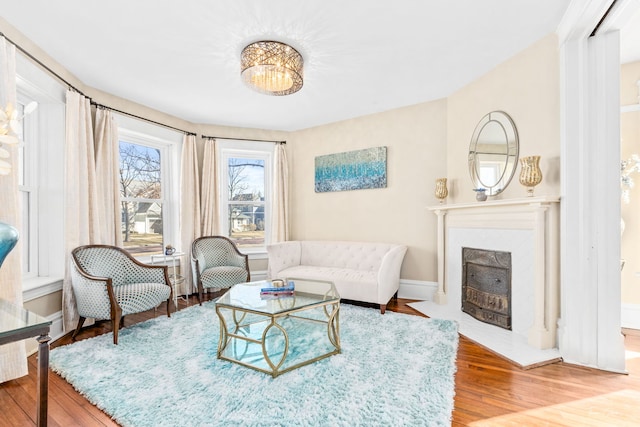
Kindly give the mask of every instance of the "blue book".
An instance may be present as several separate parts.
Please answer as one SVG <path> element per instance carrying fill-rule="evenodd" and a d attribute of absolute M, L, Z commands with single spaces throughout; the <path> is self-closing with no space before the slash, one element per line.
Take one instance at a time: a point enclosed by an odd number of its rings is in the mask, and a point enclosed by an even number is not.
<path fill-rule="evenodd" d="M 274 286 L 261 288 L 261 292 L 284 292 L 288 291 L 290 292 L 295 290 L 295 286 L 293 281 L 289 281 L 286 286 L 276 287 Z"/>

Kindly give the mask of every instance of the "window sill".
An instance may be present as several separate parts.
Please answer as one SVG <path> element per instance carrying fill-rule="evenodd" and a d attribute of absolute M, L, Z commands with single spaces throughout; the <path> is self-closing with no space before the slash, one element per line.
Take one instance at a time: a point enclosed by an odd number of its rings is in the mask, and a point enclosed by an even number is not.
<path fill-rule="evenodd" d="M 248 255 L 250 260 L 268 259 L 268 253 L 265 251 L 258 251 L 254 252 L 242 252 L 247 255 Z"/>
<path fill-rule="evenodd" d="M 63 289 L 63 277 L 33 277 L 35 278 L 24 279 L 22 285 L 23 301 L 26 302 L 57 292 Z"/>
<path fill-rule="evenodd" d="M 166 261 L 157 259 L 156 257 L 155 262 L 152 262 L 150 255 L 135 257 L 138 261 L 145 264 L 154 265 L 166 265 L 170 267 L 172 266 L 172 261 L 167 257 Z M 268 259 L 268 254 L 266 250 L 252 251 L 244 251 L 240 248 L 240 253 L 248 255 L 250 260 L 255 260 Z M 185 255 L 177 256 L 175 260 L 176 267 L 179 267 L 182 262 L 188 263 L 189 261 Z"/>

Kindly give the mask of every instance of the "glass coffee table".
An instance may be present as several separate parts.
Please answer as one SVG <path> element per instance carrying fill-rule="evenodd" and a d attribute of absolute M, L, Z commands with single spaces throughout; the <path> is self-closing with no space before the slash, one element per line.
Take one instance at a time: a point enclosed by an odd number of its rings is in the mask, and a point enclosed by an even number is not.
<path fill-rule="evenodd" d="M 281 374 L 333 355 L 340 353 L 339 322 L 340 299 L 333 282 L 286 278 L 285 283 L 293 281 L 296 287 L 293 295 L 272 296 L 268 295 L 261 295 L 261 288 L 271 287 L 271 281 L 248 282 L 235 285 L 216 301 L 216 312 L 220 320 L 220 336 L 217 355 L 218 359 L 227 360 L 272 375 L 274 378 Z"/>
<path fill-rule="evenodd" d="M 37 395 L 36 399 L 37 411 L 37 426 L 47 426 L 49 357 L 50 326 L 52 322 L 25 309 L 17 306 L 5 300 L 0 299 L 0 345 L 19 341 L 33 337 L 37 337 L 38 344 L 37 371 L 37 382 L 36 387 Z"/>

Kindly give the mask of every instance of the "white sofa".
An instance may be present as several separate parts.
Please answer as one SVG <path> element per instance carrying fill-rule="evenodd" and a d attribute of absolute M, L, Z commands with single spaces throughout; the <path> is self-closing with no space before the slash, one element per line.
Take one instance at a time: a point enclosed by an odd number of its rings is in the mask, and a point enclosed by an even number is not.
<path fill-rule="evenodd" d="M 381 313 L 384 314 L 388 301 L 398 292 L 401 266 L 407 247 L 403 245 L 379 243 L 372 243 L 337 241 L 290 241 L 268 245 L 268 279 L 287 278 L 296 278 L 333 281 L 342 299 L 379 304 Z"/>

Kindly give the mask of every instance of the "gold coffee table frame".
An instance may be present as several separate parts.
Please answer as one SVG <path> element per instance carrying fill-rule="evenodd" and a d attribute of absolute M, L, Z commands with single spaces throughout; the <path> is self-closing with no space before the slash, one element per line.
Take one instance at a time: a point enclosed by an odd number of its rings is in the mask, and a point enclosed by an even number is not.
<path fill-rule="evenodd" d="M 217 355 L 218 359 L 229 361 L 276 377 L 284 373 L 340 353 L 339 320 L 340 298 L 332 282 L 288 278 L 286 281 L 294 281 L 296 290 L 292 297 L 264 300 L 260 300 L 260 288 L 271 286 L 269 281 L 252 282 L 236 285 L 216 301 L 216 312 L 220 322 L 220 334 Z M 327 342 L 321 343 L 331 350 L 289 366 L 285 366 L 290 348 L 289 336 L 296 327 L 297 322 L 309 322 L 326 325 Z M 237 340 L 258 344 L 262 351 L 263 367 L 241 360 L 242 356 L 234 358 L 228 347 Z M 274 328 L 279 329 L 284 341 L 282 355 L 275 358 L 269 354 L 269 333 Z M 241 330 L 262 323 L 267 323 L 259 338 L 242 335 Z M 324 315 L 323 320 L 303 316 L 304 312 L 321 308 Z M 291 325 L 283 326 L 283 319 L 292 319 Z"/>

